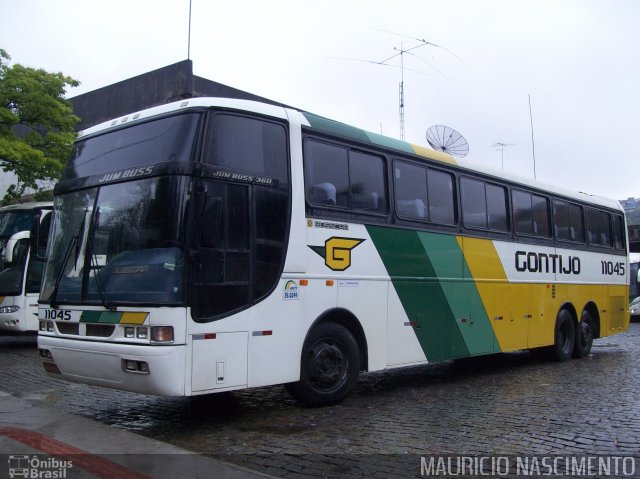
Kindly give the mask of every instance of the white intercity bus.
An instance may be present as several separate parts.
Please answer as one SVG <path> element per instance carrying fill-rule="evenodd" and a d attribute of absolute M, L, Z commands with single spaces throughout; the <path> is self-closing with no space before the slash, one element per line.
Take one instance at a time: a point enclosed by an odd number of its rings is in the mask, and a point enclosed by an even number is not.
<path fill-rule="evenodd" d="M 40 223 L 41 241 L 37 246 L 43 255 L 46 250 L 46 245 L 48 230 L 51 220 L 52 202 L 37 202 L 8 206 L 0 208 L 0 330 L 16 332 L 38 331 L 39 324 L 38 317 L 38 298 L 44 266 L 44 262 L 35 260 L 36 255 L 32 254 L 30 243 L 30 234 L 34 220 Z"/>
<path fill-rule="evenodd" d="M 148 394 L 190 396 L 283 383 L 298 400 L 317 406 L 340 402 L 354 386 L 359 373 L 522 349 L 543 349 L 560 361 L 589 355 L 593 339 L 627 330 L 628 266 L 624 211 L 617 202 L 488 170 L 439 152 L 368 132 L 301 111 L 257 102 L 216 98 L 195 98 L 142 111 L 82 131 L 72 156 L 56 189 L 48 261 L 41 291 L 39 347 L 45 370 L 70 380 Z"/>

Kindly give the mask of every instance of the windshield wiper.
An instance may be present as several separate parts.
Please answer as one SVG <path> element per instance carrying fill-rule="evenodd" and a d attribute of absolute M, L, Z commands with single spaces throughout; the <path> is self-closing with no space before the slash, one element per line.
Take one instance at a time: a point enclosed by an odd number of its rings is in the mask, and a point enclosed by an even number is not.
<path fill-rule="evenodd" d="M 97 255 L 94 254 L 94 249 L 95 231 L 101 209 L 98 206 L 94 214 L 89 233 L 89 238 L 87 246 L 87 253 L 90 259 L 90 268 L 95 270 L 94 276 L 97 290 L 104 308 L 111 311 L 115 311 L 116 307 L 113 302 L 109 299 L 108 294 L 100 276 L 100 265 L 98 264 Z"/>
<path fill-rule="evenodd" d="M 76 235 L 73 235 L 65 251 L 61 265 L 55 280 L 54 287 L 50 300 L 50 304 L 52 308 L 57 309 L 59 305 L 57 301 L 57 294 L 64 275 L 66 266 L 70 258 L 73 247 L 76 246 L 75 259 L 75 264 L 77 264 L 80 252 L 80 247 L 81 247 L 79 239 L 84 229 L 86 221 L 86 216 L 89 208 L 85 208 L 85 210 L 82 221 Z"/>

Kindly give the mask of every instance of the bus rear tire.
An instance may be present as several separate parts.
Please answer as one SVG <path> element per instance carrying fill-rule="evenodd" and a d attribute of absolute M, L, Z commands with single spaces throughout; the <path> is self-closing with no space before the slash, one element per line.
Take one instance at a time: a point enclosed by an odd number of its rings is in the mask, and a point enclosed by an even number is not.
<path fill-rule="evenodd" d="M 298 382 L 286 384 L 284 388 L 296 399 L 312 407 L 318 407 L 336 404 L 342 401 L 356 384 L 360 369 L 360 357 L 358 345 L 352 334 L 342 325 L 332 322 L 324 322 L 314 327 L 305 340 L 302 353 L 300 378 Z"/>
<path fill-rule="evenodd" d="M 588 356 L 591 350 L 594 336 L 594 322 L 588 311 L 584 311 L 576 329 L 576 333 L 575 346 L 573 354 L 574 358 L 582 358 Z"/>
<path fill-rule="evenodd" d="M 555 342 L 552 350 L 553 358 L 557 361 L 565 361 L 571 358 L 574 352 L 576 340 L 576 327 L 572 316 L 567 310 L 563 309 L 558 314 L 555 329 Z"/>

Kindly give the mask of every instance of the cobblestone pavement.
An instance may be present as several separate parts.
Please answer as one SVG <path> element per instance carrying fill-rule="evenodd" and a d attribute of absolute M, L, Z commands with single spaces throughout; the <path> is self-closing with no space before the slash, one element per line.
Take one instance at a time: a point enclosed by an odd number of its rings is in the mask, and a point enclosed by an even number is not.
<path fill-rule="evenodd" d="M 419 367 L 362 375 L 354 393 L 341 405 L 317 409 L 305 407 L 291 399 L 281 386 L 195 398 L 158 398 L 69 383 L 45 376 L 40 364 L 33 336 L 0 336 L 0 389 L 29 401 L 87 417 L 191 450 L 281 477 L 303 478 L 314 477 L 412 477 L 420 475 L 420 457 L 438 455 L 630 455 L 640 456 L 640 324 L 631 324 L 628 333 L 596 341 L 590 357 L 561 363 L 540 361 L 525 351 L 446 364 Z"/>

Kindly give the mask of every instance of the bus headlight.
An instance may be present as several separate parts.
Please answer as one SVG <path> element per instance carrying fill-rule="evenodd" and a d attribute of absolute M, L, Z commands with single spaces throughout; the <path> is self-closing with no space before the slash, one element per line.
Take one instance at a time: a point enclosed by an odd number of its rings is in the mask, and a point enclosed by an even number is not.
<path fill-rule="evenodd" d="M 147 339 L 148 337 L 148 329 L 145 327 L 140 327 L 136 328 L 136 337 L 139 339 Z"/>
<path fill-rule="evenodd" d="M 151 341 L 158 343 L 166 343 L 173 342 L 174 338 L 173 327 L 169 326 L 152 326 L 151 329 Z"/>
<path fill-rule="evenodd" d="M 14 313 L 18 311 L 19 311 L 20 307 L 15 305 L 11 305 L 13 306 L 6 306 L 0 307 L 0 314 L 3 314 Z"/>

